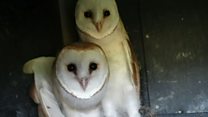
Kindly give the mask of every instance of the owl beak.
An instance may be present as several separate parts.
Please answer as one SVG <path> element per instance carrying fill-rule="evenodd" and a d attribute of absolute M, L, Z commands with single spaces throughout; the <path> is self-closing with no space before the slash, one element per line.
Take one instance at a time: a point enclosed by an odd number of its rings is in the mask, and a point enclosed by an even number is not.
<path fill-rule="evenodd" d="M 98 32 L 100 32 L 102 28 L 102 24 L 103 25 L 102 21 L 98 22 L 97 23 L 96 21 L 95 26 Z"/>
<path fill-rule="evenodd" d="M 79 80 L 79 82 L 84 91 L 85 91 L 88 84 L 89 79 L 87 78 L 83 78 Z"/>

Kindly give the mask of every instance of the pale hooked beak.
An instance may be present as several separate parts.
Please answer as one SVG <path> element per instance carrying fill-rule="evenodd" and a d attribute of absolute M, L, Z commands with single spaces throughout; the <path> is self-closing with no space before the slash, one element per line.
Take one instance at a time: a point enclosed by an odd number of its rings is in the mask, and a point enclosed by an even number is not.
<path fill-rule="evenodd" d="M 79 82 L 84 91 L 85 91 L 88 84 L 89 79 L 87 78 L 82 78 L 84 79 L 80 79 Z"/>
<path fill-rule="evenodd" d="M 100 32 L 102 28 L 103 22 L 101 20 L 100 22 L 96 22 L 95 25 L 96 28 L 98 32 Z"/>

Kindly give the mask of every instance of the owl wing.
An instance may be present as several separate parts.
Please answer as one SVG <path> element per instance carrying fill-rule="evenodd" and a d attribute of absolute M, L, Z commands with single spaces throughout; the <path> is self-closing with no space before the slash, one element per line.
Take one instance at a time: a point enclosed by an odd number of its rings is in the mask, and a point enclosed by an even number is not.
<path fill-rule="evenodd" d="M 127 33 L 123 25 L 122 21 L 120 21 L 121 31 L 123 35 L 124 33 L 124 38 L 125 38 L 123 42 L 122 41 L 122 45 L 127 56 L 126 55 L 127 59 L 126 57 L 128 64 L 128 65 L 130 69 L 130 73 L 132 77 L 131 78 L 132 83 L 136 88 L 139 92 L 140 90 L 140 79 L 139 68 L 137 58 L 133 49 Z"/>
<path fill-rule="evenodd" d="M 52 92 L 52 83 L 51 78 L 53 77 L 52 74 L 52 66 L 55 59 L 54 57 L 40 57 L 31 60 L 24 64 L 23 68 L 23 72 L 31 74 L 34 73 L 34 80 L 35 82 L 30 92 L 31 94 L 31 96 L 36 103 L 40 105 L 41 110 L 39 110 L 43 115 L 45 117 L 64 117 L 55 98 L 55 97 Z"/>
<path fill-rule="evenodd" d="M 42 106 L 43 108 L 43 113 L 44 111 L 47 115 L 47 117 L 64 117 L 64 116 L 61 111 L 57 102 L 53 93 L 47 89 L 45 88 L 41 88 L 40 91 L 41 104 L 44 106 Z"/>

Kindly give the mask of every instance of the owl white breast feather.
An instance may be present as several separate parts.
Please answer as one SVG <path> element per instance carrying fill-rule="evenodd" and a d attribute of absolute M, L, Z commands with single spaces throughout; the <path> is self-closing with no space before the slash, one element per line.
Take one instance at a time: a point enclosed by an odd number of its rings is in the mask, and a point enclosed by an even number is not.
<path fill-rule="evenodd" d="M 136 58 L 131 48 L 130 42 L 127 34 L 120 18 L 115 0 L 78 0 L 75 11 L 75 19 L 79 35 L 82 41 L 90 42 L 95 43 L 101 46 L 105 53 L 109 64 L 110 72 L 109 83 L 106 95 L 103 100 L 102 104 L 104 111 L 105 117 L 139 117 L 141 116 L 138 111 L 140 108 L 140 80 L 138 67 Z"/>
<path fill-rule="evenodd" d="M 108 81 L 109 73 L 109 69 L 106 57 L 103 51 L 99 46 L 92 43 L 79 43 L 75 44 L 72 44 L 63 48 L 59 54 L 57 58 L 53 57 L 41 57 L 33 59 L 29 61 L 24 65 L 23 70 L 26 73 L 34 73 L 34 79 L 35 83 L 31 91 L 31 95 L 33 99 L 39 106 L 39 117 L 103 117 L 100 104 L 105 94 Z"/>

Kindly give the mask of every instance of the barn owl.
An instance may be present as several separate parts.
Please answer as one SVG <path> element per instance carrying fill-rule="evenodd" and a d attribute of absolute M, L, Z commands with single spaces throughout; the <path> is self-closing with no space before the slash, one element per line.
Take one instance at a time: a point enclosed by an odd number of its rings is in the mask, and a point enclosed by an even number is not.
<path fill-rule="evenodd" d="M 75 12 L 75 19 L 78 33 L 82 41 L 95 43 L 101 46 L 105 53 L 106 54 L 109 65 L 110 72 L 108 88 L 105 96 L 102 102 L 103 109 L 106 117 L 139 117 L 141 116 L 138 111 L 140 107 L 140 83 L 139 72 L 136 58 L 131 47 L 127 33 L 120 18 L 115 0 L 78 0 L 76 5 Z"/>
<path fill-rule="evenodd" d="M 98 46 L 94 44 L 90 43 L 78 43 L 69 45 L 63 48 L 56 58 L 54 57 L 41 57 L 33 59 L 29 61 L 24 65 L 23 70 L 26 73 L 34 73 L 35 81 L 34 85 L 31 91 L 31 95 L 34 101 L 39 104 L 39 117 L 101 117 L 103 116 L 100 104 L 103 97 L 104 97 L 107 86 L 109 74 L 109 69 L 107 60 L 105 55 L 102 49 Z"/>
<path fill-rule="evenodd" d="M 104 97 L 108 79 L 109 75 L 109 70 L 107 60 L 105 55 L 101 48 L 91 43 L 83 44 L 79 43 L 65 47 L 60 53 L 57 58 L 55 64 L 56 79 L 54 79 L 55 83 L 55 94 L 57 98 L 60 102 L 62 106 L 64 114 L 68 117 L 102 117 L 101 109 L 99 105 L 103 97 Z"/>

